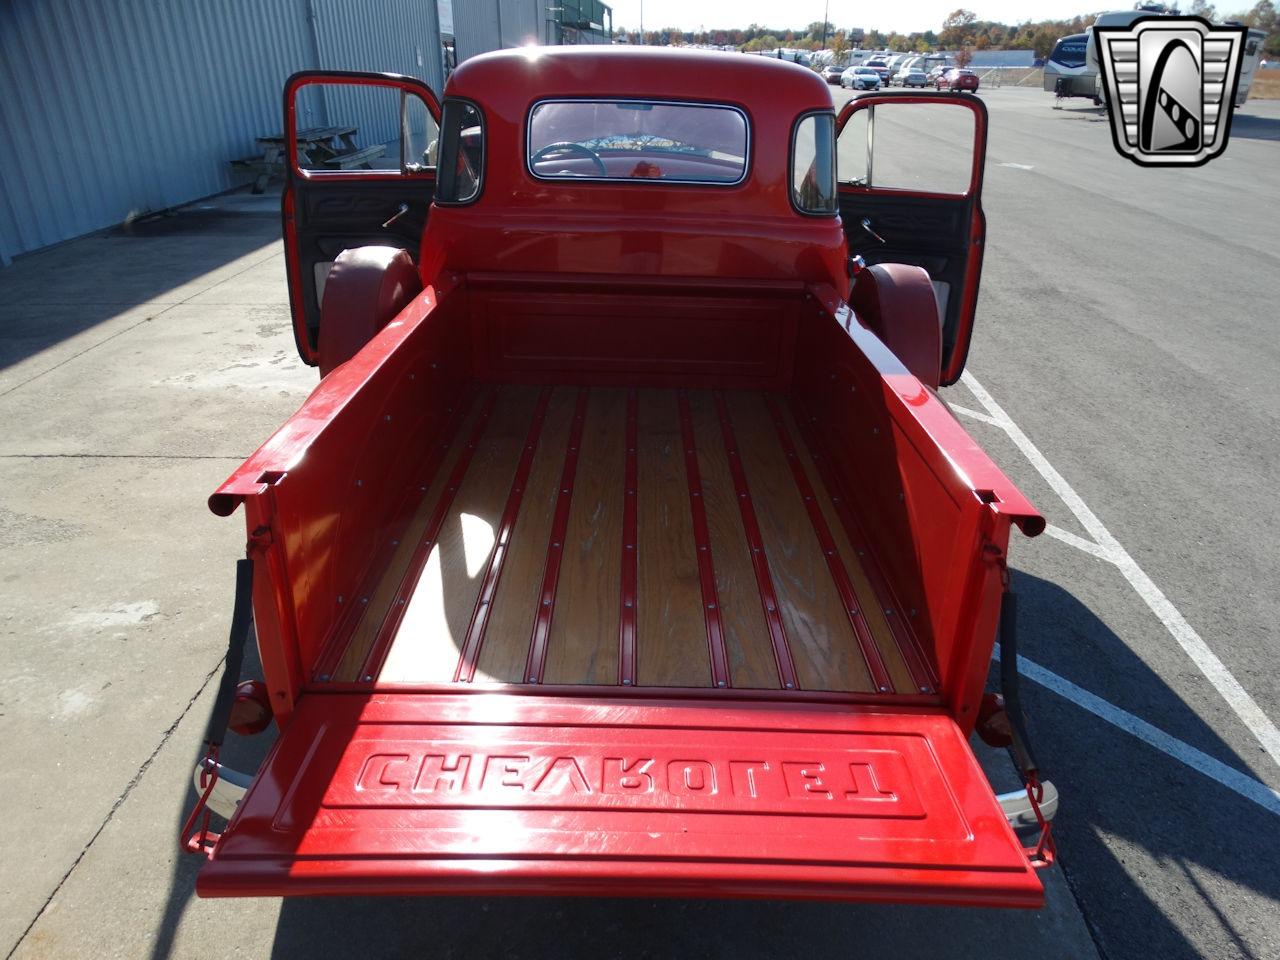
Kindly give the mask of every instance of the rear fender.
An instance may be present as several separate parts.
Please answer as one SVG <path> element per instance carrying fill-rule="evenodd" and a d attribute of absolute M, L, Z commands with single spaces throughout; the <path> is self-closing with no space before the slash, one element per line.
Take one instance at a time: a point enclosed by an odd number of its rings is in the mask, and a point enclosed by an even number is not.
<path fill-rule="evenodd" d="M 322 378 L 352 357 L 407 305 L 423 289 L 413 258 L 403 249 L 387 246 L 364 246 L 345 250 L 338 256 L 325 282 L 318 347 L 320 371 Z"/>

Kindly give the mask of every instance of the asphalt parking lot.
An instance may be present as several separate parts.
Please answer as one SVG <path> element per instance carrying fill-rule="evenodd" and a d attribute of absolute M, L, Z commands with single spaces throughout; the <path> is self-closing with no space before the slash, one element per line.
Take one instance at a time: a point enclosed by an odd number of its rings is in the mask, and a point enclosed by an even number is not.
<path fill-rule="evenodd" d="M 781 903 L 495 900 L 196 901 L 192 892 L 197 861 L 176 850 L 193 761 L 224 649 L 234 561 L 243 546 L 241 521 L 213 518 L 203 499 L 305 396 L 316 378 L 293 353 L 274 200 L 237 195 L 22 258 L 0 273 L 0 456 L 0 578 L 7 598 L 0 649 L 0 951 L 20 957 L 347 956 L 787 956 L 798 952 L 989 957 L 1273 957 L 1280 956 L 1280 769 L 1272 719 L 1280 716 L 1276 662 L 1280 597 L 1274 545 L 1280 537 L 1280 337 L 1276 336 L 1280 267 L 1280 102 L 1251 103 L 1238 115 L 1226 155 L 1195 171 L 1142 170 L 1114 153 L 1104 114 L 1082 104 L 1055 111 L 1048 93 L 1008 89 L 983 92 L 992 116 L 985 194 L 989 238 L 969 378 L 943 396 L 1052 523 L 1051 535 L 1013 544 L 1029 710 L 1042 766 L 1061 789 L 1060 865 L 1049 874 L 1050 907 L 1039 914 Z M 999 755 L 988 759 L 993 780 L 1008 772 Z"/>

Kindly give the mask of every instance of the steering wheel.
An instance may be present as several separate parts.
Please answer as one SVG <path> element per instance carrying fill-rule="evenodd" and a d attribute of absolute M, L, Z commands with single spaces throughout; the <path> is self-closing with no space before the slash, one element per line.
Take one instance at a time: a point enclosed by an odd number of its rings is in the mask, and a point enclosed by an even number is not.
<path fill-rule="evenodd" d="M 549 144 L 538 150 L 531 159 L 531 165 L 541 162 L 558 153 L 575 153 L 585 157 L 592 161 L 601 176 L 607 176 L 608 170 L 598 154 L 581 143 L 568 141 L 562 141 Z"/>

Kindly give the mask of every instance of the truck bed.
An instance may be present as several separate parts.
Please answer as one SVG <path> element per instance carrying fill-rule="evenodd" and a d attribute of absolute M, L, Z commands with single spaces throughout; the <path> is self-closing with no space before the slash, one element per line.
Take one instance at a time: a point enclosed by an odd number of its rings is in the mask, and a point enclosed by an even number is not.
<path fill-rule="evenodd" d="M 394 540 L 381 570 L 372 570 L 364 596 L 342 599 L 355 605 L 349 628 L 334 638 L 316 673 L 322 683 L 392 684 L 491 683 L 833 692 L 863 695 L 932 694 L 936 683 L 912 636 L 910 610 L 898 610 L 857 531 L 852 491 L 832 491 L 822 456 L 783 394 L 755 391 L 626 389 L 504 384 L 481 386 L 462 404 L 438 450 L 403 452 L 435 461 L 404 532 Z"/>

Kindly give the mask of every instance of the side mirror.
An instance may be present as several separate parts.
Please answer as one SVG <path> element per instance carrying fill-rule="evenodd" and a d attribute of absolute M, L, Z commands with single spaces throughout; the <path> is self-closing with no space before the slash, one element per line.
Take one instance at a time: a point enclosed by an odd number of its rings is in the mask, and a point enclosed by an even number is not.
<path fill-rule="evenodd" d="M 985 149 L 986 119 L 983 103 L 970 95 L 884 94 L 854 98 L 842 111 L 837 122 L 837 181 L 843 186 L 876 191 L 891 191 L 938 196 L 964 197 L 980 192 Z"/>
<path fill-rule="evenodd" d="M 433 146 L 438 139 L 440 106 L 430 88 L 413 78 L 385 74 L 335 73 L 313 74 L 304 73 L 293 76 L 285 89 L 285 151 L 291 177 L 316 178 L 434 176 Z"/>

